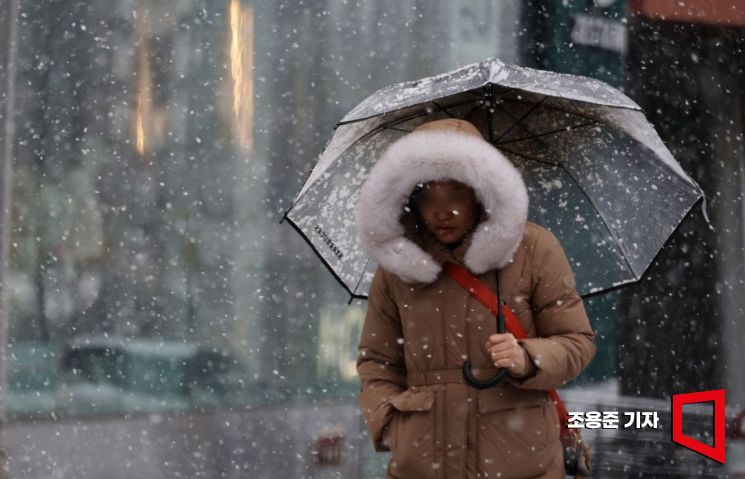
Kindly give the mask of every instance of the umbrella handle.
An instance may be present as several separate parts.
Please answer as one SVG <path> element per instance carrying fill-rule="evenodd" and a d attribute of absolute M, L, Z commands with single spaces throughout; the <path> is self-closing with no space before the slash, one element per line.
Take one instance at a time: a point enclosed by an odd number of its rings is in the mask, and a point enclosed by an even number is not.
<path fill-rule="evenodd" d="M 479 389 L 486 389 L 494 386 L 501 382 L 507 372 L 506 368 L 503 368 L 494 376 L 485 380 L 481 380 L 474 377 L 472 373 L 470 360 L 465 360 L 462 367 L 464 379 L 473 386 Z"/>
<path fill-rule="evenodd" d="M 501 368 L 497 374 L 490 378 L 482 380 L 475 377 L 472 372 L 471 367 L 471 363 L 469 359 L 464 361 L 462 366 L 463 376 L 466 381 L 473 386 L 479 389 L 484 389 L 492 387 L 500 383 L 507 373 L 507 368 Z M 505 333 L 505 328 L 504 317 L 502 313 L 501 303 L 497 317 L 497 333 Z"/>

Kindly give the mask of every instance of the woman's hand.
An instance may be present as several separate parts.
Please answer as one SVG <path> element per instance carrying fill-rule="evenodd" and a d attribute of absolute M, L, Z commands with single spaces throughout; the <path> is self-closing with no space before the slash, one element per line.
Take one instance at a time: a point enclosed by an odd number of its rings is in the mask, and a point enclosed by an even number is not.
<path fill-rule="evenodd" d="M 507 368 L 509 373 L 515 376 L 520 376 L 526 371 L 528 358 L 525 350 L 511 333 L 504 333 L 500 334 L 492 334 L 486 344 L 487 352 L 490 356 L 495 367 Z"/>

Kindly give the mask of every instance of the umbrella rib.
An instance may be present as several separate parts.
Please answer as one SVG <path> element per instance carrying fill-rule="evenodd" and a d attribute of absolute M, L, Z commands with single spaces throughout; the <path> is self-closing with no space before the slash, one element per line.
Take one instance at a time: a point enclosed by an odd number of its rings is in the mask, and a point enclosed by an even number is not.
<path fill-rule="evenodd" d="M 515 122 L 510 129 L 511 129 L 517 126 L 527 133 L 529 135 L 534 136 L 533 132 L 529 130 L 517 120 L 516 116 L 510 111 L 505 108 L 501 104 L 497 104 L 497 107 L 510 117 Z M 504 134 L 499 136 L 500 138 L 505 135 Z M 498 137 L 497 141 L 500 139 Z"/>
<path fill-rule="evenodd" d="M 370 261 L 370 257 L 368 256 L 362 269 L 362 274 L 361 274 L 359 279 L 356 284 L 354 289 L 355 293 L 358 289 L 361 283 L 368 265 Z M 351 300 L 354 298 L 350 298 L 350 302 L 351 304 Z"/>
<path fill-rule="evenodd" d="M 349 145 L 344 151 L 344 153 L 359 143 L 366 140 L 370 137 L 386 129 L 391 129 L 402 132 L 409 133 L 409 131 L 395 127 L 395 124 L 404 122 L 416 118 L 421 114 L 420 111 L 399 119 L 394 119 L 387 123 L 383 123 L 361 136 Z M 334 128 L 337 128 L 343 124 L 341 122 Z M 465 102 L 462 104 L 466 104 L 470 102 Z M 344 124 L 349 124 L 350 122 Z"/>
<path fill-rule="evenodd" d="M 500 147 L 499 148 L 499 149 L 511 154 L 524 158 L 528 160 L 543 164 L 549 166 L 556 167 L 561 166 L 554 163 L 552 163 L 532 157 L 527 155 L 510 150 L 506 148 Z"/>
<path fill-rule="evenodd" d="M 349 288 L 327 261 L 298 225 L 288 216 L 286 218 L 288 222 L 310 246 L 313 251 L 332 274 L 333 276 L 351 296 L 349 303 L 356 297 L 361 297 L 353 292 Z M 367 299 L 364 297 L 360 299 Z"/>
<path fill-rule="evenodd" d="M 451 118 L 455 118 L 455 116 L 450 113 L 447 108 L 445 108 L 437 103 L 437 102 L 433 100 L 432 103 L 438 108 L 442 111 L 443 111 Z"/>
<path fill-rule="evenodd" d="M 582 187 L 574 176 L 559 158 L 547 143 L 543 141 L 540 137 L 536 136 L 536 140 L 544 146 L 556 162 L 556 164 L 564 170 L 577 187 L 587 199 L 591 206 L 595 210 L 622 253 L 622 257 L 632 274 L 639 279 L 636 274 L 627 257 L 627 253 L 623 249 L 623 243 L 619 241 L 613 229 L 610 227 L 592 199 Z M 532 134 L 529 128 L 522 126 L 525 130 Z"/>
<path fill-rule="evenodd" d="M 545 133 L 534 133 L 527 128 L 522 122 L 526 116 L 533 112 L 541 103 L 549 97 L 545 96 L 537 103 L 532 103 L 521 101 L 515 101 L 517 103 L 521 103 L 527 105 L 533 105 L 533 108 L 521 118 L 519 120 L 506 108 L 499 104 L 496 106 L 512 118 L 515 122 L 512 127 L 497 138 L 495 146 L 499 144 L 502 145 L 514 142 L 537 138 L 541 136 L 553 135 L 552 134 L 593 125 L 597 124 L 599 121 L 584 115 L 576 115 L 589 121 L 580 125 L 568 128 L 563 128 Z M 512 130 L 515 126 L 519 126 L 523 130 L 527 132 L 529 136 L 513 140 L 509 140 L 501 142 L 499 140 Z M 561 111 L 563 113 L 571 114 L 573 113 L 558 108 L 548 107 L 557 111 Z M 507 101 L 514 101 L 512 100 L 507 99 Z"/>
<path fill-rule="evenodd" d="M 554 105 L 548 104 L 543 107 L 570 115 L 571 115 L 583 118 L 589 121 L 593 121 L 600 125 L 607 126 L 604 122 L 595 117 L 587 114 L 575 111 L 571 111 Z M 505 101 L 528 105 L 532 105 L 533 103 L 527 101 L 509 98 L 504 98 Z M 666 163 L 662 163 L 666 168 L 673 171 L 676 175 L 680 173 L 672 168 Z M 688 178 L 683 177 L 687 182 L 689 178 L 687 172 L 683 171 Z M 607 107 L 608 105 L 591 104 L 594 106 L 602 106 Z M 556 97 L 552 97 L 552 99 L 556 99 Z M 626 108 L 624 107 L 616 107 L 619 108 Z M 628 132 L 623 132 L 628 135 Z M 700 193 L 703 193 L 702 189 Z"/>
<path fill-rule="evenodd" d="M 547 136 L 563 132 L 586 127 L 598 124 L 598 122 L 593 120 L 583 124 L 562 128 L 542 133 L 536 134 L 530 136 L 499 142 L 494 143 L 495 146 L 507 144 L 521 141 L 535 139 L 543 136 Z"/>
<path fill-rule="evenodd" d="M 473 112 L 479 108 L 479 105 L 477 104 L 466 113 L 465 118 L 469 118 L 472 114 Z"/>
<path fill-rule="evenodd" d="M 397 126 L 385 126 L 384 129 L 388 129 L 397 131 L 405 133 L 410 133 L 411 131 L 401 128 Z"/>
<path fill-rule="evenodd" d="M 586 198 L 592 207 L 597 213 L 607 230 L 618 246 L 622 254 L 621 256 L 634 277 L 637 277 L 636 273 L 630 263 L 627 257 L 627 253 L 623 250 L 622 246 L 614 232 L 609 226 L 605 219 L 591 198 L 580 185 L 576 178 L 571 174 L 569 170 L 559 159 L 549 145 L 540 138 L 540 136 L 531 131 L 528 127 L 520 122 L 548 97 L 544 96 L 540 102 L 536 103 L 534 107 L 512 126 L 518 125 L 532 136 L 547 149 L 546 150 L 557 163 L 551 166 L 558 166 L 562 168 Z M 499 106 L 512 117 L 514 117 L 511 112 Z"/>
<path fill-rule="evenodd" d="M 608 224 L 600 211 L 597 207 L 592 199 L 580 185 L 576 178 L 572 175 L 567 167 L 557 160 L 560 166 L 567 174 L 586 198 L 599 217 L 621 251 L 623 259 L 632 274 L 637 280 L 640 279 L 637 275 L 629 261 L 626 253 L 623 249 L 622 244 L 618 239 L 612 228 Z"/>
<path fill-rule="evenodd" d="M 590 121 L 597 121 L 597 119 L 587 115 L 583 113 L 571 111 L 554 105 L 548 104 L 545 108 L 580 117 Z M 504 101 L 509 102 L 518 103 L 528 105 L 533 105 L 535 104 L 528 101 L 511 98 L 504 98 Z"/>
<path fill-rule="evenodd" d="M 376 134 L 379 130 L 388 129 L 396 129 L 400 131 L 409 132 L 410 131 L 394 127 L 397 125 L 411 120 L 419 117 L 429 115 L 425 110 L 423 111 L 417 111 L 406 116 L 392 119 L 390 122 L 384 123 L 379 126 L 368 134 L 361 138 L 365 138 L 371 134 Z M 469 100 L 467 101 L 459 102 L 449 106 L 449 108 L 457 107 L 466 105 L 471 104 L 477 102 L 477 100 Z"/>
<path fill-rule="evenodd" d="M 588 291 L 580 294 L 584 300 L 585 299 L 590 298 L 597 295 L 601 295 L 618 290 L 625 288 L 631 282 L 638 281 L 634 278 L 622 281 L 618 284 L 613 285 L 606 288 L 600 288 L 594 291 Z M 578 285 L 577 291 L 583 291 L 585 287 L 584 285 L 580 286 Z"/>
<path fill-rule="evenodd" d="M 371 115 L 366 117 L 343 121 L 338 122 L 336 127 L 353 123 L 364 121 L 383 116 L 387 115 L 391 115 L 406 109 L 418 106 L 421 106 L 429 102 L 432 102 L 436 100 L 428 100 L 425 102 L 412 105 L 407 105 L 388 111 Z M 464 102 L 451 105 L 450 104 L 450 108 L 457 106 L 461 106 L 466 104 L 471 103 L 478 100 L 469 100 Z M 449 97 L 461 95 L 464 93 L 460 92 L 461 93 L 446 96 L 436 99 L 438 100 Z M 412 117 L 415 117 L 421 113 L 417 113 Z M 471 93 L 470 89 L 468 92 Z"/>
<path fill-rule="evenodd" d="M 281 224 L 295 205 L 299 199 L 296 194 L 294 198 L 290 202 L 290 206 L 285 210 L 281 219 L 279 222 Z M 318 161 L 311 165 L 311 166 L 306 175 L 304 180 L 301 184 L 305 184 L 308 180 L 313 172 L 313 171 L 317 165 Z M 329 146 L 338 127 L 338 125 L 333 127 L 331 135 L 324 146 L 324 150 Z"/>
<path fill-rule="evenodd" d="M 536 103 L 525 113 L 511 126 L 505 131 L 494 141 L 498 142 L 505 136 L 512 131 L 515 127 L 519 126 L 524 129 L 522 122 L 542 104 L 548 97 L 544 95 L 540 101 Z M 528 131 L 530 134 L 534 134 L 532 132 Z M 506 111 L 503 107 L 501 108 Z M 513 118 L 515 117 L 510 114 Z"/>

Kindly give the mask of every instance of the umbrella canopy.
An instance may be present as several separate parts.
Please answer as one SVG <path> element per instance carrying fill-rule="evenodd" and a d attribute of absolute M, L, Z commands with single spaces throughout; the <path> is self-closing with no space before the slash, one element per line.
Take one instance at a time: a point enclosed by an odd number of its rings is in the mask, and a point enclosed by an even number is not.
<path fill-rule="evenodd" d="M 354 212 L 360 188 L 372 166 L 390 144 L 424 122 L 451 117 L 465 119 L 480 128 L 484 136 L 510 160 L 522 174 L 530 196 L 528 219 L 549 229 L 559 238 L 575 273 L 578 293 L 585 296 L 639 280 L 677 226 L 699 199 L 703 198 L 703 212 L 708 224 L 703 189 L 679 166 L 637 104 L 614 88 L 598 80 L 505 64 L 498 59 L 490 58 L 450 72 L 381 89 L 362 101 L 335 126 L 332 136 L 280 223 L 286 219 L 305 239 L 353 298 L 365 298 L 377 266 L 358 245 Z"/>

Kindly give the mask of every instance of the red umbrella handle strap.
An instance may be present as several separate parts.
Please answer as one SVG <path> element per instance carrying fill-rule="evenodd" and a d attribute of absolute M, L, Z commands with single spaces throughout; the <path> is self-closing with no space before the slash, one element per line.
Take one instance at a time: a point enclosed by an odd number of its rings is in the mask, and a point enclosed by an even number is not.
<path fill-rule="evenodd" d="M 469 272 L 465 267 L 449 261 L 446 261 L 443 266 L 446 272 L 450 275 L 466 290 L 493 313 L 496 317 L 499 314 L 497 309 L 498 299 L 492 290 L 485 284 Z M 519 339 L 523 339 L 528 337 L 524 329 L 519 321 L 507 304 L 502 304 L 502 312 L 505 319 L 505 326 L 509 332 Z M 556 390 L 552 389 L 547 392 L 555 404 L 561 421 L 560 422 L 563 431 L 568 428 L 567 424 L 569 419 L 567 411 Z"/>

